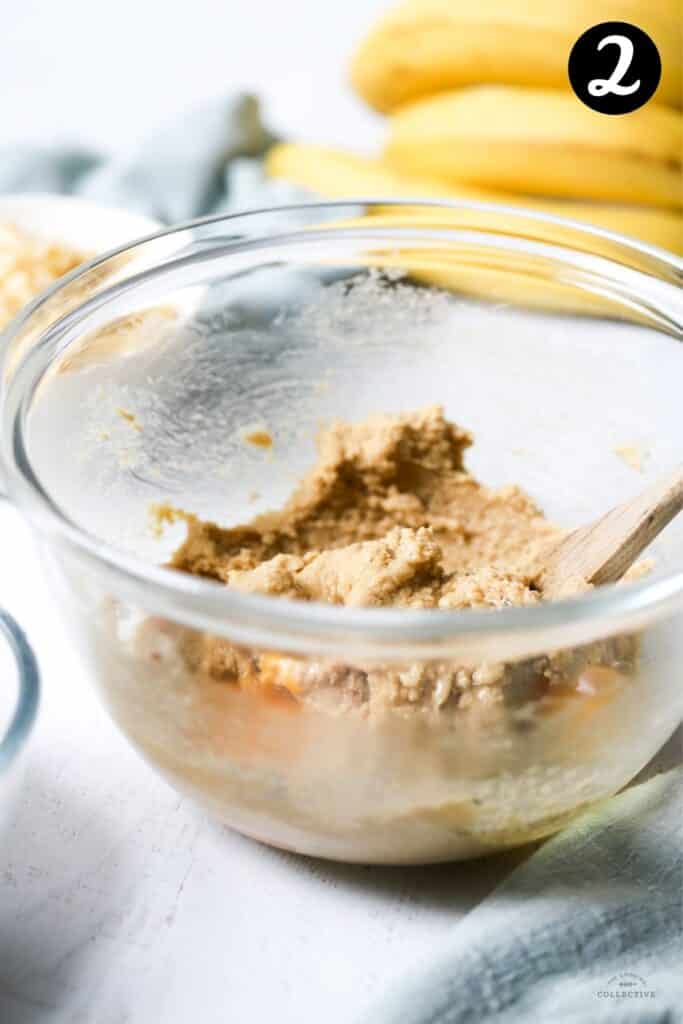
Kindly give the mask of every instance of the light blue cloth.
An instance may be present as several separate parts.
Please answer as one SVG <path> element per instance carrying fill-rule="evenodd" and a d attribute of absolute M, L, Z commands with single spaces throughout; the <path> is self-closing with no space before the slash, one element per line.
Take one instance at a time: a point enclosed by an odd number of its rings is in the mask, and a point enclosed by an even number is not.
<path fill-rule="evenodd" d="M 253 96 L 243 94 L 210 102 L 158 130 L 124 154 L 108 157 L 88 149 L 13 147 L 0 149 L 0 193 L 49 192 L 74 194 L 147 215 L 166 223 L 175 223 L 236 208 L 232 178 L 243 194 L 253 191 L 254 205 L 258 202 L 256 187 L 263 191 L 265 185 L 259 163 L 252 159 L 261 157 L 274 140 L 262 122 L 258 102 Z M 288 200 L 299 191 L 271 183 L 274 202 Z"/>
<path fill-rule="evenodd" d="M 683 1018 L 683 773 L 679 767 L 629 789 L 597 809 L 587 813 L 536 852 L 455 928 L 449 947 L 435 950 L 432 958 L 362 1018 L 362 1024 L 584 1024 L 676 1024 Z"/>
<path fill-rule="evenodd" d="M 455 929 L 447 949 L 435 949 L 427 964 L 415 966 L 415 976 L 385 995 L 364 1017 L 363 1024 L 659 1024 L 683 1023 L 683 894 L 681 771 L 676 769 L 631 789 L 589 814 L 538 850 Z M 255 98 L 244 95 L 211 103 L 163 128 L 126 154 L 110 159 L 89 151 L 32 149 L 0 151 L 0 192 L 47 191 L 77 194 L 128 208 L 170 223 L 208 214 L 289 202 L 303 197 L 300 190 L 264 179 L 260 159 L 273 139 L 263 125 Z M 625 996 L 623 992 L 656 993 Z"/>

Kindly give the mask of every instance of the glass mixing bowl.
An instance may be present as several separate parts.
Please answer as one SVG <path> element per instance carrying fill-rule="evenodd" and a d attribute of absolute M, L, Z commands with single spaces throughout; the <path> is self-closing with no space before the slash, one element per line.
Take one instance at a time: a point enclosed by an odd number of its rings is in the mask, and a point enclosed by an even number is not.
<path fill-rule="evenodd" d="M 3 451 L 8 493 L 34 524 L 67 620 L 115 720 L 141 753 L 176 786 L 236 829 L 276 846 L 348 861 L 402 863 L 471 857 L 551 833 L 587 806 L 619 790 L 640 770 L 677 726 L 683 705 L 683 523 L 675 520 L 653 546 L 654 567 L 647 578 L 559 602 L 491 611 L 423 611 L 329 606 L 247 594 L 163 566 L 183 535 L 182 524 L 160 532 L 150 528 L 150 506 L 161 501 L 229 526 L 282 504 L 314 459 L 314 438 L 321 423 L 441 403 L 448 418 L 474 432 L 469 468 L 486 485 L 520 484 L 559 525 L 573 528 L 632 495 L 679 460 L 682 434 L 681 262 L 604 232 L 499 206 L 361 202 L 299 206 L 207 220 L 172 230 L 90 263 L 32 305 L 4 336 Z M 474 679 L 468 699 L 435 700 L 435 687 L 413 704 L 372 706 L 374 680 L 399 687 L 417 672 L 421 679 Z M 237 685 L 228 663 L 235 652 L 253 668 L 253 685 Z M 312 700 L 290 682 L 304 678 L 322 680 L 325 699 Z M 211 637 L 224 646 L 225 669 L 201 661 Z M 245 442 L 254 432 L 274 438 L 272 449 Z M 494 693 L 502 669 L 508 685 Z"/>

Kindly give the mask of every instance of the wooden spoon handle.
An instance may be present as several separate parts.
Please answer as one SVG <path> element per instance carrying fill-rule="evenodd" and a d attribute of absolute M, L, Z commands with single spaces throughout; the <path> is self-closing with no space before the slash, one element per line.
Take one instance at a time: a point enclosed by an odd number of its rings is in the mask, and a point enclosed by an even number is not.
<path fill-rule="evenodd" d="M 544 593 L 550 597 L 572 589 L 568 584 L 579 579 L 595 585 L 613 583 L 620 579 L 641 553 L 661 531 L 683 508 L 683 467 L 679 467 L 673 474 L 659 480 L 634 499 L 613 509 L 597 520 L 572 532 L 562 541 L 551 555 L 542 580 Z"/>

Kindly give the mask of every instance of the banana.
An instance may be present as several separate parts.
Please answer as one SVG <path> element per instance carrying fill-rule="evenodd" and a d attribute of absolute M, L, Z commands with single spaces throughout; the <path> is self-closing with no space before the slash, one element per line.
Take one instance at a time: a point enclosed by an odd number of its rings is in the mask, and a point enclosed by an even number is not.
<path fill-rule="evenodd" d="M 467 249 L 430 242 L 431 229 L 490 231 L 532 237 L 620 261 L 625 257 L 618 240 L 607 236 L 577 236 L 576 231 L 562 222 L 525 220 L 526 205 L 517 213 L 407 204 L 400 208 L 384 206 L 380 203 L 367 206 L 362 216 L 335 222 L 338 228 L 410 228 L 412 237 L 409 244 L 372 242 L 363 253 L 363 262 L 367 267 L 395 268 L 409 275 L 412 279 L 462 294 L 519 307 L 574 314 L 625 317 L 638 321 L 642 314 L 632 310 L 626 311 L 621 300 L 591 291 L 523 264 L 503 266 L 471 256 Z M 459 200 L 506 201 L 509 197 L 497 193 L 461 191 L 427 179 L 404 178 L 383 166 L 381 162 L 313 145 L 279 144 L 269 151 L 265 164 L 270 174 L 328 197 L 354 199 L 374 195 L 388 199 L 404 196 Z M 669 211 L 568 203 L 551 203 L 538 200 L 531 205 L 542 212 L 588 220 L 601 227 L 629 234 L 660 246 L 683 252 L 683 217 Z M 651 273 L 651 257 L 646 253 L 629 253 L 629 264 Z M 415 231 L 424 232 L 424 242 L 416 244 Z"/>
<path fill-rule="evenodd" d="M 567 62 L 573 44 L 586 29 L 600 22 L 619 20 L 634 23 L 650 34 L 658 47 L 662 62 L 662 78 L 656 95 L 657 103 L 683 106 L 682 52 L 683 46 L 680 0 L 475 0 L 409 0 L 390 12 L 360 45 L 351 64 L 351 82 L 361 97 L 381 112 L 391 112 L 412 101 L 445 90 L 486 82 L 547 88 L 567 88 Z"/>
<path fill-rule="evenodd" d="M 520 206 L 543 213 L 573 219 L 638 239 L 647 243 L 683 255 L 683 216 L 673 211 L 614 205 L 543 200 L 447 183 L 432 178 L 403 175 L 394 171 L 378 159 L 367 158 L 321 146 L 297 144 L 278 144 L 269 151 L 266 160 L 266 169 L 270 176 L 283 179 L 327 198 L 408 198 L 470 200 Z M 445 213 L 435 208 L 434 217 L 443 219 Z M 422 207 L 419 213 L 423 219 L 427 210 Z M 410 216 L 410 208 L 406 208 L 406 216 Z"/>
<path fill-rule="evenodd" d="M 681 167 L 683 156 L 683 115 L 669 106 L 650 104 L 624 117 L 610 117 L 590 111 L 571 92 L 532 89 L 514 86 L 480 86 L 442 94 L 411 104 L 392 116 L 384 155 L 387 162 L 399 172 L 517 193 L 594 199 L 669 207 L 683 206 Z"/>
<path fill-rule="evenodd" d="M 380 160 L 365 157 L 321 145 L 309 144 L 279 143 L 270 149 L 265 160 L 266 172 L 272 177 L 285 179 L 310 191 L 319 193 L 328 198 L 382 197 L 387 198 L 443 198 L 447 194 L 464 199 L 491 201 L 492 192 L 463 185 L 449 187 L 438 181 L 423 177 L 397 173 Z"/>

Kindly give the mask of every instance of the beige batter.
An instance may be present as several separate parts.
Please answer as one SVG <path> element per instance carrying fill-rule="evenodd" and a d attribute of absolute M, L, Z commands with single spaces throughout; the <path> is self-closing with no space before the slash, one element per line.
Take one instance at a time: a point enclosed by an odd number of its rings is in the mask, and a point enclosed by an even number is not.
<path fill-rule="evenodd" d="M 172 559 L 173 568 L 213 578 L 243 590 L 337 604 L 376 606 L 397 605 L 418 608 L 463 608 L 535 603 L 542 597 L 535 583 L 548 544 L 560 536 L 530 499 L 515 486 L 493 491 L 479 484 L 464 468 L 463 452 L 473 441 L 467 432 L 445 420 L 441 407 L 434 406 L 406 414 L 373 416 L 358 425 L 337 421 L 319 436 L 319 459 L 282 510 L 262 515 L 245 525 L 226 530 L 186 514 L 188 538 Z M 175 518 L 179 514 L 165 508 L 160 514 Z"/>
<path fill-rule="evenodd" d="M 352 606 L 396 606 L 415 609 L 498 608 L 539 603 L 543 598 L 540 579 L 545 553 L 562 535 L 518 487 L 490 490 L 472 477 L 464 466 L 463 453 L 473 440 L 465 430 L 446 421 L 439 405 L 400 415 L 377 415 L 355 425 L 337 421 L 319 435 L 317 462 L 281 510 L 258 516 L 251 523 L 227 529 L 166 507 L 156 510 L 160 521 L 182 518 L 189 524 L 187 537 L 170 562 L 174 569 L 219 580 L 234 588 L 274 596 Z M 390 707 L 441 710 L 487 705 L 519 705 L 554 691 L 566 695 L 568 677 L 582 675 L 583 688 L 611 689 L 616 681 L 612 669 L 632 667 L 636 642 L 626 637 L 513 665 L 496 662 L 467 667 L 448 661 L 391 666 L 349 666 L 240 649 L 222 639 L 188 631 L 182 647 L 189 669 L 203 679 L 254 688 L 254 684 L 294 697 L 297 702 L 338 712 L 352 708 L 383 715 Z"/>

